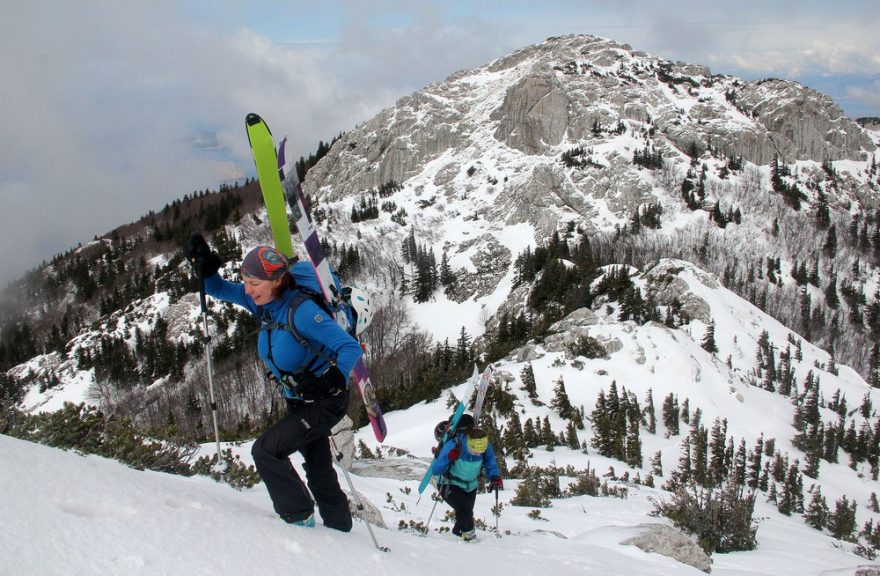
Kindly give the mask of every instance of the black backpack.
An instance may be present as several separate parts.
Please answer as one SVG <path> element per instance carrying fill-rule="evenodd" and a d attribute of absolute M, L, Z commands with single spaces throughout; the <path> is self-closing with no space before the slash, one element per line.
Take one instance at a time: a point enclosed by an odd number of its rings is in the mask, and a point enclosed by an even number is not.
<path fill-rule="evenodd" d="M 447 419 L 440 422 L 434 427 L 434 436 L 438 444 L 431 449 L 434 454 L 438 454 L 445 440 L 452 438 L 458 438 L 459 433 L 466 432 L 473 428 L 475 423 L 473 417 L 466 413 L 461 415 L 458 423 L 455 429 L 450 430 L 452 415 Z"/>

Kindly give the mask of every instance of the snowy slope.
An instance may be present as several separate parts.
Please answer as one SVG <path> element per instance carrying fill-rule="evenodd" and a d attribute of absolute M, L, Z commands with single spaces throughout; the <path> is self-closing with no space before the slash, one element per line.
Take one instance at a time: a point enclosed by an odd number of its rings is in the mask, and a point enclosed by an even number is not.
<path fill-rule="evenodd" d="M 506 508 L 499 521 L 502 532 L 511 531 L 499 539 L 481 531 L 480 542 L 466 546 L 445 533 L 424 538 L 405 531 L 375 529 L 378 541 L 391 550 L 383 553 L 375 548 L 364 525 L 358 521 L 350 535 L 319 527 L 311 530 L 288 526 L 276 518 L 262 486 L 239 492 L 210 480 L 136 471 L 99 457 L 85 457 L 1 436 L 0 447 L 4 465 L 0 470 L 0 489 L 4 495 L 4 529 L 0 534 L 0 574 L 24 576 L 139 574 L 158 576 L 228 575 L 261 573 L 346 574 L 380 573 L 390 575 L 470 573 L 487 574 L 520 574 L 695 575 L 703 572 L 664 557 L 619 544 L 638 533 L 637 524 L 657 521 L 647 517 L 649 490 L 638 491 L 627 500 L 579 497 L 545 512 L 550 522 L 526 519 L 525 510 Z M 790 519 L 773 518 L 764 524 L 767 545 L 753 553 L 716 557 L 712 573 L 718 575 L 777 574 L 810 575 L 864 564 L 861 559 L 833 546 L 830 540 Z M 416 483 L 355 477 L 357 488 L 378 503 L 407 483 L 413 489 Z M 491 523 L 489 496 L 479 496 L 476 514 Z M 431 506 L 427 500 L 413 510 L 424 520 Z M 798 554 L 791 554 L 786 541 L 797 536 Z"/>
<path fill-rule="evenodd" d="M 290 527 L 276 519 L 262 485 L 240 492 L 202 477 L 189 478 L 131 470 L 109 460 L 72 454 L 0 436 L 0 493 L 4 494 L 3 518 L 12 529 L 0 532 L 0 574 L 237 574 L 295 569 L 310 574 L 354 573 L 365 568 L 384 574 L 510 573 L 515 574 L 698 574 L 695 568 L 620 543 L 642 531 L 639 525 L 668 521 L 650 516 L 653 500 L 669 499 L 658 476 L 655 489 L 626 483 L 628 499 L 579 497 L 557 500 L 533 520 L 529 508 L 505 506 L 497 522 L 503 537 L 494 538 L 493 495 L 480 494 L 474 512 L 484 524 L 478 545 L 467 546 L 436 530 L 451 526 L 441 503 L 427 539 L 397 528 L 400 523 L 426 522 L 432 503 L 426 494 L 419 502 L 416 488 L 430 453 L 433 425 L 448 414 L 445 397 L 386 414 L 390 435 L 380 449 L 368 428 L 358 432 L 357 439 L 382 452 L 382 460 L 357 460 L 352 477 L 357 491 L 381 511 L 387 529 L 375 529 L 380 545 L 392 548 L 388 554 L 377 551 L 361 521 L 348 536 L 322 528 L 311 531 Z M 717 323 L 716 339 L 720 352 L 715 358 L 699 347 L 699 322 L 691 324 L 693 334 L 653 324 L 641 326 L 600 316 L 590 334 L 620 340 L 622 348 L 605 359 L 585 360 L 580 370 L 562 355 L 537 345 L 533 362 L 542 407 L 533 406 L 520 388 L 519 374 L 525 364 L 512 357 L 496 366 L 513 380 L 508 385 L 525 417 L 549 417 L 557 433 L 564 422 L 548 407 L 556 380 L 562 375 L 572 403 L 591 411 L 600 388 L 607 391 L 612 379 L 642 400 L 650 387 L 658 410 L 664 396 L 671 392 L 702 410 L 707 428 L 715 417 L 729 419 L 729 434 L 750 444 L 762 433 L 777 440 L 777 449 L 798 456 L 790 445 L 792 408 L 790 400 L 748 384 L 747 370 L 753 365 L 758 334 L 765 329 L 778 344 L 798 336 L 719 286 L 710 275 L 677 262 L 690 291 L 707 302 Z M 868 562 L 852 553 L 852 547 L 806 526 L 798 516 L 784 517 L 759 494 L 755 515 L 759 523 L 757 551 L 713 556 L 713 575 L 847 574 Z M 820 482 L 829 504 L 844 494 L 858 503 L 859 525 L 874 516 L 867 508 L 868 497 L 877 487 L 865 472 L 822 462 Z M 842 368 L 837 377 L 815 367 L 827 361 L 825 352 L 804 344 L 802 361 L 796 364 L 798 382 L 811 369 L 819 374 L 824 397 L 839 387 L 853 406 L 868 392 L 877 406 L 880 399 L 853 371 Z M 621 462 L 558 446 L 553 452 L 536 449 L 529 460 L 536 465 L 595 469 L 601 475 L 613 466 L 619 476 L 628 469 Z M 660 450 L 666 474 L 675 468 L 682 436 L 665 438 L 662 423 L 654 436 L 642 430 L 644 459 Z M 508 478 L 500 502 L 509 503 L 518 482 Z M 230 447 L 249 463 L 249 444 Z M 823 410 L 823 419 L 834 421 L 833 414 Z M 449 389 L 461 395 L 464 383 Z M 589 426 L 580 439 L 590 441 Z M 721 359 L 731 356 L 731 368 Z"/>

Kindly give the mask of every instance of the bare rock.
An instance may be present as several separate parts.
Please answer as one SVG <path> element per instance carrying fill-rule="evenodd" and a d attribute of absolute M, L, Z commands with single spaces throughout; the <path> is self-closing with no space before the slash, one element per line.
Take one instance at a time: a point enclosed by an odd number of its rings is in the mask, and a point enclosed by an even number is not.
<path fill-rule="evenodd" d="M 349 417 L 345 415 L 331 430 L 331 438 L 342 455 L 341 465 L 347 470 L 351 470 L 354 459 L 355 449 L 353 423 Z"/>
<path fill-rule="evenodd" d="M 873 151 L 875 147 L 868 136 L 853 121 L 846 117 L 842 109 L 829 97 L 795 82 L 776 79 L 749 82 L 735 94 L 735 103 L 745 113 L 753 117 L 759 125 L 767 129 L 770 138 L 782 157 L 788 161 L 809 159 L 817 161 L 849 159 L 854 160 L 862 159 L 862 150 Z M 773 158 L 762 157 L 751 161 L 766 164 Z"/>
<path fill-rule="evenodd" d="M 540 356 L 537 351 L 535 344 L 530 343 L 518 349 L 516 353 L 516 358 L 517 362 L 528 362 L 533 361 L 539 358 Z"/>
<path fill-rule="evenodd" d="M 647 524 L 639 527 L 646 529 L 639 536 L 626 540 L 622 544 L 635 546 L 646 552 L 659 554 L 669 557 L 707 573 L 711 573 L 711 559 L 695 541 L 674 528 L 663 524 Z"/>
<path fill-rule="evenodd" d="M 682 306 L 682 310 L 689 318 L 702 321 L 707 324 L 711 321 L 711 308 L 705 300 L 694 294 L 687 281 L 680 275 L 686 271 L 696 276 L 699 281 L 710 288 L 717 288 L 720 284 L 714 276 L 696 268 L 691 264 L 682 261 L 671 259 L 663 259 L 643 273 L 656 302 L 661 305 L 667 305 L 677 300 Z"/>
<path fill-rule="evenodd" d="M 387 528 L 387 526 L 381 512 L 372 502 L 359 492 L 353 494 L 349 494 L 349 507 L 352 517 L 357 517 L 371 524 L 381 528 Z M 361 507 L 358 507 L 359 500 Z"/>
<path fill-rule="evenodd" d="M 569 99 L 565 89 L 554 74 L 549 71 L 532 73 L 509 88 L 501 107 L 494 112 L 491 119 L 497 122 L 494 137 L 509 146 L 528 154 L 543 154 L 549 146 L 559 144 L 568 126 L 568 115 Z"/>

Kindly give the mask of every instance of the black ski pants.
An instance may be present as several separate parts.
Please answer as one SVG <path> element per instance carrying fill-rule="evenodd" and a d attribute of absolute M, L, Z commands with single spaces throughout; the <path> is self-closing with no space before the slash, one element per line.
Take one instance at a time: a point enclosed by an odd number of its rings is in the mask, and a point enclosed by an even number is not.
<path fill-rule="evenodd" d="M 341 489 L 333 465 L 329 437 L 331 428 L 345 415 L 349 401 L 348 390 L 344 390 L 335 396 L 328 396 L 310 403 L 288 400 L 288 415 L 264 432 L 254 443 L 252 450 L 255 466 L 266 486 L 276 512 L 287 522 L 303 520 L 313 513 L 316 504 L 325 526 L 347 532 L 352 529 L 352 520 L 346 495 Z M 288 458 L 295 452 L 300 452 L 303 457 L 307 484 L 302 481 Z"/>
<path fill-rule="evenodd" d="M 453 535 L 459 536 L 463 533 L 474 529 L 474 517 L 473 512 L 475 504 L 476 494 L 476 490 L 470 491 L 466 491 L 459 487 L 451 484 L 442 484 L 440 487 L 440 494 L 443 499 L 455 512 L 456 520 L 452 530 Z"/>

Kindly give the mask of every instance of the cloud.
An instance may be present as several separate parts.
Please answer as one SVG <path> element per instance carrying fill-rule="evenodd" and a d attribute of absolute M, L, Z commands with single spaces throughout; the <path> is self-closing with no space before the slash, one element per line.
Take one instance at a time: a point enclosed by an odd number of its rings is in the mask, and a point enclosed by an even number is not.
<path fill-rule="evenodd" d="M 662 57 L 709 64 L 715 72 L 774 75 L 859 73 L 876 75 L 880 69 L 880 42 L 872 28 L 879 19 L 875 1 L 772 3 L 708 3 L 689 0 L 668 3 L 553 0 L 537 3 L 520 0 L 439 3 L 425 0 L 344 0 L 331 12 L 327 3 L 170 0 L 126 3 L 89 0 L 74 3 L 34 0 L 6 5 L 0 27 L 0 74 L 6 80 L 0 88 L 0 124 L 4 129 L 0 157 L 0 286 L 31 266 L 198 189 L 214 188 L 231 174 L 253 171 L 243 124 L 246 113 L 257 112 L 267 120 L 277 139 L 288 135 L 293 156 L 312 154 L 319 143 L 350 129 L 406 95 L 459 70 L 475 67 L 552 35 L 588 33 L 618 40 Z M 851 97 L 867 103 L 876 102 L 865 85 L 853 87 Z"/>
<path fill-rule="evenodd" d="M 461 67 L 484 63 L 493 34 L 478 34 L 485 21 L 449 22 L 426 2 L 411 10 L 405 2 L 398 5 L 410 22 L 393 29 L 367 24 L 370 9 L 352 2 L 338 28 L 343 36 L 314 42 L 280 42 L 250 28 L 237 26 L 245 10 L 233 2 L 219 4 L 211 18 L 191 20 L 174 1 L 124 4 L 85 1 L 75 4 L 40 1 L 15 4 L 5 16 L 0 35 L 0 50 L 6 55 L 0 66 L 4 78 L 16 78 L 2 87 L 4 139 L 0 144 L 0 171 L 6 182 L 0 189 L 0 286 L 45 259 L 140 216 L 190 192 L 215 187 L 231 173 L 253 172 L 243 122 L 251 110 L 264 116 L 278 139 L 287 134 L 294 156 L 311 154 L 319 144 L 367 119 L 397 99 Z M 214 158 L 206 158 L 204 147 L 194 143 L 207 134 L 216 139 Z M 291 20 L 294 25 L 307 28 L 309 23 Z"/>
<path fill-rule="evenodd" d="M 173 3 L 115 4 L 37 2 L 17 5 L 0 34 L 0 51 L 8 56 L 0 64 L 5 83 L 2 89 L 3 105 L 0 115 L 5 137 L 0 142 L 0 262 L 0 286 L 42 261 L 198 189 L 214 188 L 231 173 L 252 169 L 243 119 L 250 110 L 262 113 L 281 135 L 289 131 L 296 152 L 307 155 L 323 140 L 378 111 L 379 101 L 394 102 L 390 91 L 367 93 L 343 87 L 322 71 L 331 55 L 325 50 L 278 44 L 248 29 L 221 34 L 209 30 L 181 25 Z M 216 139 L 215 157 L 207 157 L 203 146 L 194 145 L 194 139 L 207 133 Z"/>
<path fill-rule="evenodd" d="M 847 97 L 862 104 L 866 110 L 871 110 L 875 116 L 880 116 L 880 79 L 877 79 L 867 86 L 850 85 L 845 88 L 845 93 Z"/>
<path fill-rule="evenodd" d="M 74 4 L 16 3 L 0 35 L 0 51 L 8 56 L 3 59 L 3 77 L 16 80 L 4 82 L 0 122 L 4 127 L 4 137 L 0 145 L 0 173 L 8 175 L 9 183 L 0 189 L 0 258 L 5 263 L 0 272 L 0 283 L 5 283 L 40 261 L 140 215 L 215 179 L 208 162 L 188 161 L 186 116 L 190 111 L 176 105 L 181 100 L 180 85 L 187 71 L 180 63 L 180 53 L 169 45 L 184 37 L 169 11 L 146 11 L 142 5 Z M 161 35 L 163 30 L 170 36 L 167 44 Z"/>

